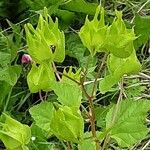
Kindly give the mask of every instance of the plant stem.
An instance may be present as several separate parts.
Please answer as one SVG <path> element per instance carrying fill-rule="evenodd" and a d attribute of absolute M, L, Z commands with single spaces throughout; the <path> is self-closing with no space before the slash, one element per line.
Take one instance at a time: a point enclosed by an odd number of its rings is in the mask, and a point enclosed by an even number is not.
<path fill-rule="evenodd" d="M 107 55 L 106 53 L 102 59 L 102 62 L 98 70 L 95 80 L 93 84 L 93 89 L 91 95 L 92 98 L 94 95 L 95 90 L 97 85 L 98 78 L 101 70 L 104 64 L 107 57 Z"/>
<path fill-rule="evenodd" d="M 71 150 L 71 147 L 69 142 L 67 142 L 67 150 Z"/>
<path fill-rule="evenodd" d="M 57 77 L 60 82 L 61 80 L 61 79 L 58 72 L 57 71 L 56 67 L 54 62 L 53 61 L 52 65 Z"/>
<path fill-rule="evenodd" d="M 89 95 L 86 91 L 84 86 L 84 82 L 85 81 L 81 80 L 81 87 L 83 92 L 87 98 L 87 99 L 89 103 L 89 115 L 88 115 L 90 120 L 91 126 L 92 135 L 95 140 L 96 146 L 96 150 L 99 150 L 99 144 L 97 140 L 96 139 L 96 135 L 95 120 L 95 114 L 93 101 L 93 97 L 89 96 Z"/>
<path fill-rule="evenodd" d="M 44 101 L 43 96 L 42 98 L 41 89 L 39 92 L 39 96 L 41 101 Z"/>
<path fill-rule="evenodd" d="M 96 146 L 96 150 L 99 150 L 100 146 L 99 147 L 99 142 L 96 137 L 96 128 L 95 123 L 96 119 L 95 119 L 96 117 L 95 116 L 94 103 L 93 105 L 94 93 L 96 88 L 99 75 L 102 68 L 105 62 L 105 60 L 107 56 L 106 54 L 105 54 L 102 60 L 102 62 L 99 68 L 95 79 L 93 84 L 93 88 L 92 91 L 91 96 L 88 94 L 85 88 L 85 84 L 84 83 L 86 74 L 85 72 L 85 76 L 81 79 L 80 78 L 80 82 L 82 90 L 86 97 L 89 103 L 89 116 L 88 114 L 90 121 L 91 125 L 91 129 L 92 135 L 95 140 Z M 87 69 L 86 67 L 86 71 L 87 73 Z"/>

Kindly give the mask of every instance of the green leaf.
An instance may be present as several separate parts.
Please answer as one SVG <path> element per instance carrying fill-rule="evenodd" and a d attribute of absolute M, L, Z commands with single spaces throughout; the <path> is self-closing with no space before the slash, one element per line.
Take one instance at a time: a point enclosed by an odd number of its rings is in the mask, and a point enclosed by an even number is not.
<path fill-rule="evenodd" d="M 87 14 L 94 15 L 95 13 L 96 7 L 97 9 L 98 4 L 85 1 L 86 0 L 72 0 L 74 1 L 67 0 L 67 2 L 63 5 L 61 7 L 62 9 L 71 11 L 72 12 L 78 12 Z"/>
<path fill-rule="evenodd" d="M 60 108 L 59 109 L 55 111 L 54 116 L 52 119 L 51 126 L 52 133 L 57 137 L 62 140 L 71 141 L 77 143 L 78 143 L 81 138 L 82 138 L 84 129 L 84 121 L 79 111 L 79 109 L 77 112 L 76 108 L 72 107 L 73 108 L 65 106 L 60 106 Z"/>
<path fill-rule="evenodd" d="M 84 132 L 84 138 L 78 145 L 78 149 L 81 150 L 96 150 L 95 142 L 93 138 L 92 139 L 92 134 L 90 132 L 86 132 L 85 134 Z"/>
<path fill-rule="evenodd" d="M 145 44 L 148 40 L 150 36 L 150 32 L 149 28 L 150 22 L 150 16 L 142 16 L 136 15 L 135 20 L 135 32 L 137 36 L 139 36 L 137 39 L 134 44 L 135 44 L 136 48 L 138 48 L 143 44 Z"/>
<path fill-rule="evenodd" d="M 83 45 L 78 35 L 73 33 L 69 34 L 66 38 L 66 55 L 69 55 L 71 57 L 75 57 L 78 61 L 80 64 L 80 66 L 84 58 L 84 54 L 86 50 L 86 49 Z"/>
<path fill-rule="evenodd" d="M 146 127 L 145 122 L 146 117 L 147 113 L 150 109 L 150 102 L 146 100 L 140 100 L 136 101 L 130 100 L 126 100 L 122 101 L 118 111 L 116 119 L 114 123 L 112 123 L 112 119 L 114 114 L 114 110 L 116 109 L 116 105 L 113 106 L 107 114 L 106 119 L 106 129 L 108 130 L 111 137 L 112 138 L 116 140 L 121 147 L 129 147 L 143 139 L 148 133 L 149 129 Z"/>
<path fill-rule="evenodd" d="M 55 77 L 54 72 L 50 63 L 44 63 L 38 66 L 35 65 L 37 64 L 33 64 L 31 69 L 27 77 L 27 81 L 29 88 L 32 93 L 35 93 L 41 90 L 46 91 L 50 91 L 51 89 L 51 85 L 52 87 L 53 82 L 55 82 Z"/>
<path fill-rule="evenodd" d="M 81 104 L 82 94 L 82 92 L 79 86 L 75 84 L 71 84 L 62 82 L 57 83 L 55 84 L 53 89 L 55 93 L 58 97 L 58 101 L 62 104 L 70 107 L 75 107 L 79 108 Z"/>
<path fill-rule="evenodd" d="M 11 59 L 11 55 L 9 53 L 3 52 L 0 51 L 0 67 L 5 67 L 9 64 Z"/>
<path fill-rule="evenodd" d="M 51 5 L 58 5 L 56 4 L 62 2 L 62 0 L 54 0 L 50 1 L 44 0 L 40 1 L 42 0 L 26 0 L 25 2 L 28 6 L 29 8 L 30 6 L 31 10 L 38 10 L 36 11 L 43 9 L 45 7 L 49 7 Z M 35 4 L 36 2 L 36 6 Z"/>
<path fill-rule="evenodd" d="M 21 31 L 19 26 L 13 25 L 11 25 L 13 32 L 13 33 L 6 36 L 5 36 L 2 34 L 0 34 L 0 52 L 1 54 L 0 55 L 3 57 L 0 57 L 0 61 L 1 59 L 4 60 L 5 63 L 6 61 L 5 65 L 12 64 L 10 63 L 14 60 L 17 55 L 17 51 L 21 46 L 22 48 L 22 40 L 23 36 L 22 35 L 22 31 Z M 1 65 L 1 60 L 0 63 Z"/>
<path fill-rule="evenodd" d="M 24 125 L 17 121 L 13 119 L 9 116 L 5 114 L 4 113 L 1 119 L 2 126 L 0 130 L 0 138 L 3 142 L 6 148 L 12 150 L 16 149 L 21 150 L 29 149 L 25 146 L 25 145 L 29 143 L 31 135 L 31 133 L 30 128 L 26 125 Z"/>
<path fill-rule="evenodd" d="M 109 55 L 107 61 L 107 66 L 110 73 L 110 74 L 105 77 L 99 82 L 99 88 L 102 94 L 103 93 L 104 93 L 110 90 L 111 90 L 112 87 L 119 82 L 123 75 L 129 75 L 138 73 L 141 69 L 141 65 L 136 56 L 135 51 L 136 50 L 134 50 L 131 55 L 127 58 L 121 58 L 117 57 L 112 54 Z"/>
<path fill-rule="evenodd" d="M 106 120 L 105 119 L 107 114 L 111 107 L 111 105 L 110 105 L 106 107 L 98 107 L 95 109 L 96 119 L 96 124 L 98 127 L 102 127 L 102 128 L 106 127 Z"/>
<path fill-rule="evenodd" d="M 13 86 L 14 85 L 15 85 L 20 75 L 21 71 L 21 67 L 19 65 L 15 65 L 15 66 L 6 67 L 4 68 L 0 68 L 0 81 L 4 81 Z"/>
<path fill-rule="evenodd" d="M 33 119 L 34 119 L 37 126 L 48 132 L 50 132 L 50 125 L 52 120 L 54 109 L 53 104 L 49 102 L 43 102 L 39 104 L 32 107 L 31 107 L 29 111 Z"/>
<path fill-rule="evenodd" d="M 48 150 L 50 149 L 50 145 L 47 141 L 48 136 L 49 136 L 47 132 L 41 128 L 37 126 L 34 124 L 32 124 L 31 129 L 32 135 L 32 139 L 31 137 L 32 142 L 30 142 L 30 144 L 29 149 L 33 149 L 44 150 Z"/>

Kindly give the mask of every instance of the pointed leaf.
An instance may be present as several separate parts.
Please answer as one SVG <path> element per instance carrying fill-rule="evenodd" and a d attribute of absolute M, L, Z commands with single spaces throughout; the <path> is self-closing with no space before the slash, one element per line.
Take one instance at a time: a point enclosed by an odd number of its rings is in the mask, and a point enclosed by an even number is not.
<path fill-rule="evenodd" d="M 32 107 L 32 109 L 31 107 L 29 111 L 31 115 L 35 121 L 36 125 L 44 130 L 48 132 L 50 132 L 50 126 L 53 115 L 54 109 L 53 104 L 49 102 L 43 102 L 39 104 Z"/>
<path fill-rule="evenodd" d="M 82 96 L 82 92 L 79 86 L 74 84 L 70 84 L 61 82 L 56 84 L 55 83 L 55 87 L 53 89 L 57 96 L 58 96 L 58 100 L 61 104 L 72 107 L 76 107 L 79 108 L 81 103 Z"/>
<path fill-rule="evenodd" d="M 56 136 L 62 140 L 72 141 L 73 142 L 78 143 L 81 138 L 82 138 L 83 134 L 84 122 L 82 117 L 79 111 L 79 109 L 77 112 L 76 108 L 72 107 L 62 106 L 57 110 L 55 111 L 54 116 L 51 123 L 51 129 L 55 136 Z"/>
<path fill-rule="evenodd" d="M 110 134 L 111 138 L 115 139 L 121 147 L 129 147 L 143 139 L 148 133 L 149 129 L 148 129 L 145 124 L 144 126 L 147 113 L 150 109 L 150 102 L 146 100 L 140 100 L 136 101 L 130 100 L 124 100 L 122 102 L 118 112 L 117 115 L 115 122 L 112 124 L 112 120 L 114 113 L 114 109 L 116 109 L 116 105 L 114 105 L 107 114 L 106 119 L 106 129 L 110 130 Z"/>

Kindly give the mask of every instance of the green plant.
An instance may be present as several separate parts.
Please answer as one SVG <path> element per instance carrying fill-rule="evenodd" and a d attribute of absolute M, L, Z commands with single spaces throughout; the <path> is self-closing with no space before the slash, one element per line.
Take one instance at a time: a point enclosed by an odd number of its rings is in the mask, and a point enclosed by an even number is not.
<path fill-rule="evenodd" d="M 81 28 L 78 34 L 83 44 L 82 46 L 78 43 L 77 48 L 85 46 L 82 50 L 82 54 L 79 56 L 80 68 L 76 69 L 69 67 L 68 71 L 66 67 L 62 72 L 59 72 L 54 64 L 63 62 L 65 58 L 65 39 L 64 32 L 58 29 L 58 18 L 54 22 L 49 15 L 46 8 L 44 8 L 43 15 L 40 15 L 37 27 L 35 28 L 30 24 L 25 24 L 25 29 L 29 55 L 32 57 L 32 66 L 27 76 L 27 82 L 31 93 L 39 93 L 42 102 L 30 108 L 29 111 L 34 121 L 31 127 L 32 130 L 37 130 L 41 133 L 37 135 L 39 141 L 40 135 L 48 138 L 53 135 L 59 139 L 63 144 L 66 143 L 67 149 L 74 149 L 77 144 L 79 150 L 89 149 L 90 150 L 107 150 L 113 140 L 121 148 L 125 147 L 130 148 L 136 143 L 145 138 L 149 131 L 146 125 L 146 121 L 147 113 L 150 109 L 150 102 L 145 99 L 136 100 L 126 98 L 124 86 L 124 76 L 127 75 L 137 74 L 141 69 L 141 65 L 137 58 L 133 42 L 137 38 L 134 33 L 134 29 L 128 29 L 125 24 L 122 18 L 122 12 L 116 11 L 116 16 L 111 25 L 105 25 L 104 10 L 103 6 L 98 6 L 93 20 L 90 21 L 87 16 L 85 23 Z M 0 134 L 1 139 L 9 150 L 11 143 L 5 140 L 4 135 L 11 135 L 17 126 L 25 131 L 23 128 L 27 128 L 25 139 L 21 143 L 19 138 L 15 139 L 20 143 L 13 148 L 24 149 L 22 150 L 28 149 L 26 145 L 29 143 L 30 133 L 29 127 L 27 127 L 13 120 L 11 128 L 5 129 L 4 126 L 8 121 L 3 122 Z M 114 87 L 118 89 L 119 93 L 116 103 L 106 106 L 100 105 L 96 107 L 95 102 L 97 89 L 102 94 L 113 91 Z M 41 94 L 42 91 L 47 92 L 53 91 L 57 97 L 52 101 L 50 97 L 47 101 Z M 97 67 L 91 66 L 90 62 L 95 61 L 97 52 L 103 55 L 101 63 Z M 103 78 L 99 80 L 99 76 L 102 77 L 101 73 L 105 63 L 107 66 L 107 71 Z M 93 70 L 93 67 L 97 69 L 96 75 L 91 73 Z M 89 123 L 89 130 L 84 128 L 86 123 Z M 82 59 L 86 54 L 86 66 Z M 89 85 L 89 78 L 94 80 Z M 12 119 L 6 115 L 5 115 L 8 120 Z M 36 145 L 34 148 L 38 149 Z M 7 130 L 4 133 L 3 130 Z"/>

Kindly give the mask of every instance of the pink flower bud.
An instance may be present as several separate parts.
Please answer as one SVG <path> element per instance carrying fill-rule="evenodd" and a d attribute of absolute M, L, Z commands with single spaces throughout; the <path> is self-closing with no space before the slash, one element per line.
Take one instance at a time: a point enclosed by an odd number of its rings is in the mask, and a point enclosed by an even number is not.
<path fill-rule="evenodd" d="M 32 61 L 32 60 L 31 56 L 27 54 L 23 54 L 22 59 L 21 57 L 21 62 L 27 64 L 31 63 Z"/>

